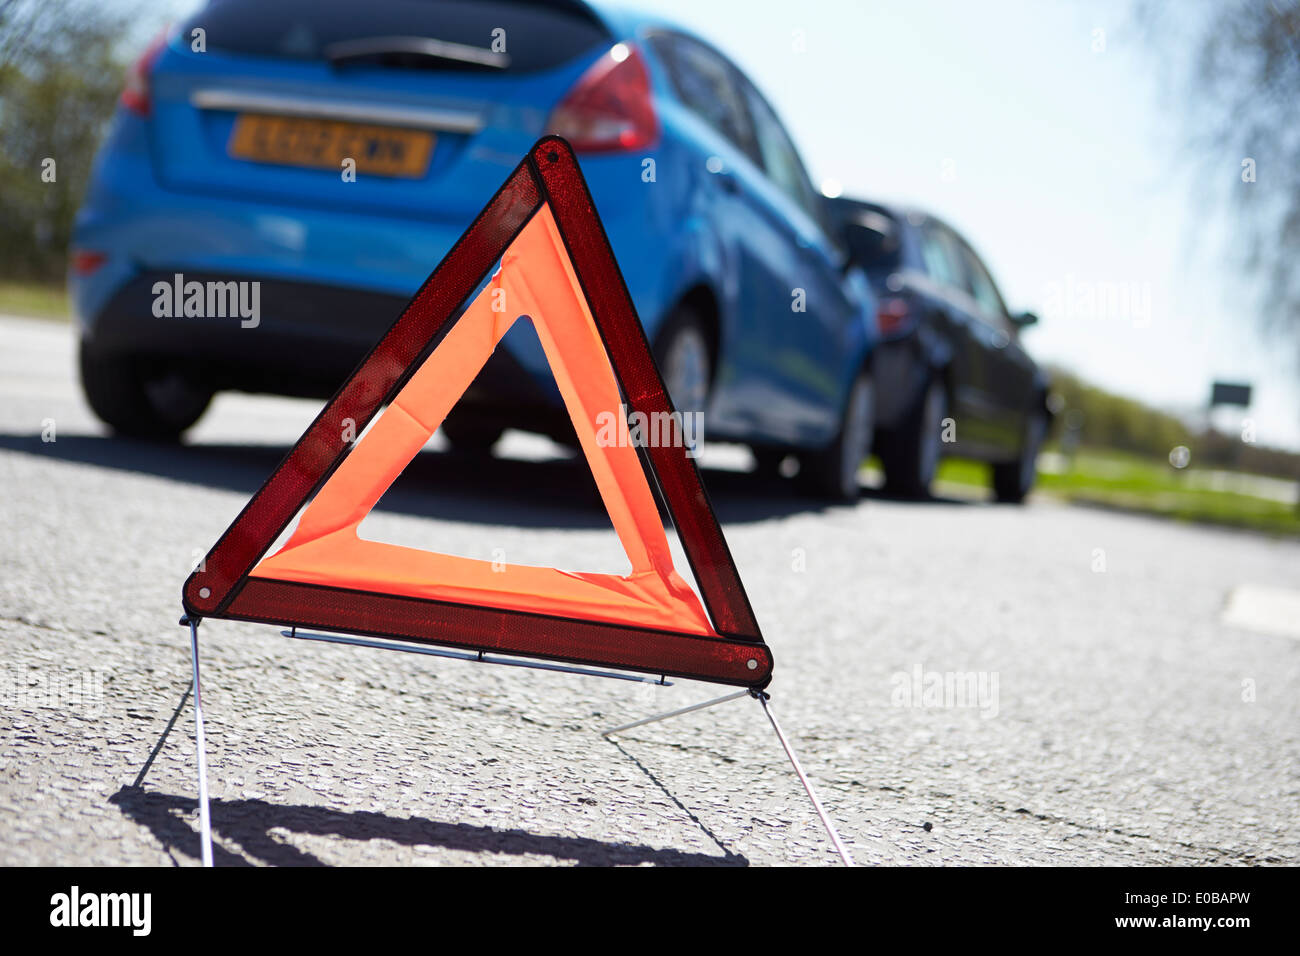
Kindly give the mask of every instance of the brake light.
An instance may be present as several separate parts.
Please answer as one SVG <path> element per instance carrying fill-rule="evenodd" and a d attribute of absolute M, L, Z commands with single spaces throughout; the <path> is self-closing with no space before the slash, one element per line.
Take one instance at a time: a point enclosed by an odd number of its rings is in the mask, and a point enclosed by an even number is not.
<path fill-rule="evenodd" d="M 151 108 L 151 90 L 150 75 L 154 65 L 165 47 L 170 27 L 165 27 L 150 43 L 138 59 L 127 69 L 125 85 L 119 100 L 122 106 L 140 116 L 148 116 Z"/>
<path fill-rule="evenodd" d="M 634 45 L 619 43 L 589 68 L 555 109 L 549 123 L 550 131 L 567 139 L 576 151 L 597 152 L 640 149 L 652 144 L 658 136 L 658 123 L 653 103 L 650 79 L 643 57 Z"/>
<path fill-rule="evenodd" d="M 889 335 L 899 331 L 908 325 L 911 317 L 910 308 L 907 300 L 900 298 L 887 298 L 880 302 L 877 313 L 879 330 L 882 335 Z"/>
<path fill-rule="evenodd" d="M 76 275 L 85 276 L 94 272 L 106 261 L 107 255 L 101 252 L 86 250 L 76 250 L 71 257 L 71 269 Z"/>

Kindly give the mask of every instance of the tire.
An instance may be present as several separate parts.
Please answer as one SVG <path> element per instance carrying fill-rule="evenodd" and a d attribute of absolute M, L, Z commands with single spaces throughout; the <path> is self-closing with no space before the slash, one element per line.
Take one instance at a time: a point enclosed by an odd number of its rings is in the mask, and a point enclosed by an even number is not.
<path fill-rule="evenodd" d="M 453 410 L 444 421 L 441 428 L 453 451 L 457 453 L 481 456 L 489 456 L 493 447 L 505 431 L 503 426 L 484 419 L 471 416 L 459 415 Z"/>
<path fill-rule="evenodd" d="M 1036 476 L 1036 460 L 1047 430 L 1047 417 L 1041 410 L 1033 410 L 1028 414 L 1017 459 L 1011 462 L 994 464 L 992 468 L 992 484 L 996 501 L 1015 504 L 1022 503 L 1032 487 Z"/>
<path fill-rule="evenodd" d="M 683 415 L 694 412 L 702 412 L 706 409 L 711 388 L 715 356 L 704 323 L 693 310 L 680 305 L 668 319 L 656 342 L 655 357 L 675 409 Z"/>
<path fill-rule="evenodd" d="M 862 464 L 870 453 L 874 426 L 874 384 L 870 373 L 864 369 L 855 379 L 847 396 L 837 435 L 826 449 L 801 456 L 799 478 L 806 491 L 816 497 L 835 502 L 852 502 L 859 498 L 861 491 L 857 476 Z"/>
<path fill-rule="evenodd" d="M 750 448 L 755 464 L 753 473 L 760 478 L 775 480 L 784 478 L 781 469 L 782 465 L 790 455 L 789 451 L 783 449 L 760 446 Z"/>
<path fill-rule="evenodd" d="M 174 442 L 203 415 L 213 396 L 212 390 L 187 380 L 180 371 L 154 368 L 142 360 L 128 356 L 102 354 L 83 340 L 79 346 L 79 370 L 83 393 L 94 414 L 118 435 L 155 441 Z"/>
<path fill-rule="evenodd" d="M 947 414 L 947 393 L 943 381 L 936 376 L 930 380 L 920 398 L 894 433 L 881 443 L 879 452 L 885 473 L 885 487 L 890 493 L 903 497 L 917 499 L 928 498 L 942 451 L 942 434 L 943 420 Z"/>

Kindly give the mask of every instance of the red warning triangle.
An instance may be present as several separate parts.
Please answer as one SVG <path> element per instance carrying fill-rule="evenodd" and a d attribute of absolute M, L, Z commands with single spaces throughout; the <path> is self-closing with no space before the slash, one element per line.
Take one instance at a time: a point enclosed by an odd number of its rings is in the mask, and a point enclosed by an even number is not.
<path fill-rule="evenodd" d="M 316 628 L 756 687 L 770 681 L 772 663 L 692 457 L 682 442 L 658 443 L 641 451 L 626 442 L 601 441 L 600 424 L 628 410 L 664 422 L 673 410 L 575 158 L 564 140 L 549 136 L 536 144 L 361 365 L 351 375 L 183 587 L 183 603 L 190 616 L 237 619 Z M 361 539 L 356 529 L 412 458 L 421 450 L 516 320 L 533 322 L 607 511 L 632 566 L 627 575 L 565 572 L 549 568 L 501 565 Z M 703 605 L 676 571 L 646 472 L 652 470 L 703 597 Z M 297 528 L 277 553 L 266 553 L 299 511 Z M 458 317 L 460 308 L 498 262 L 500 267 Z"/>

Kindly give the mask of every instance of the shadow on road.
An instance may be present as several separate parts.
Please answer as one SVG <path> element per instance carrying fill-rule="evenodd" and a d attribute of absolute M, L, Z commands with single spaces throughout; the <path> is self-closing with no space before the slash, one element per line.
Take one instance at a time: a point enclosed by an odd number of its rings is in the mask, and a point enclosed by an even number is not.
<path fill-rule="evenodd" d="M 387 840 L 406 846 L 435 846 L 468 852 L 544 856 L 585 865 L 748 866 L 747 858 L 733 853 L 720 856 L 577 837 L 536 835 L 523 830 L 434 821 L 418 817 L 403 818 L 372 811 L 345 811 L 316 806 L 278 805 L 256 799 L 211 801 L 215 865 L 250 866 L 249 859 L 222 843 L 235 844 L 256 861 L 278 866 L 324 866 L 328 864 L 309 852 L 283 842 L 271 832 L 280 829 L 302 834 L 335 836 L 351 840 Z M 193 798 L 127 786 L 109 798 L 128 818 L 149 829 L 170 853 L 174 851 L 199 859 L 199 836 L 182 815 L 195 813 L 197 801 Z"/>
<path fill-rule="evenodd" d="M 626 757 L 684 814 L 715 844 L 723 851 L 727 858 L 737 858 L 727 846 L 684 804 L 677 797 L 653 772 L 616 740 L 605 737 L 606 741 L 610 743 Z"/>
<path fill-rule="evenodd" d="M 609 523 L 592 477 L 581 458 L 542 460 L 476 457 L 426 450 L 416 457 L 378 505 L 382 511 L 493 525 L 587 529 L 606 529 Z M 290 449 L 282 445 L 168 445 L 93 435 L 60 435 L 56 442 L 43 442 L 39 435 L 0 434 L 0 449 L 46 458 L 151 475 L 181 482 L 234 491 L 250 496 L 260 487 Z M 822 502 L 798 495 L 787 480 L 722 469 L 703 469 L 704 480 L 719 519 L 726 523 L 746 523 L 824 509 Z M 864 489 L 864 497 L 899 501 L 880 492 Z"/>

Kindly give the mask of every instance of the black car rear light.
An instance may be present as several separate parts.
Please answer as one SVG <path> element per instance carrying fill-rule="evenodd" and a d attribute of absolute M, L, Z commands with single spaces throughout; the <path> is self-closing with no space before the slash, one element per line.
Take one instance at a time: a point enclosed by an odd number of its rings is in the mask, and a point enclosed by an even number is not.
<path fill-rule="evenodd" d="M 912 317 L 911 306 L 905 298 L 892 297 L 880 300 L 877 313 L 879 333 L 888 337 L 904 330 L 911 324 Z"/>

